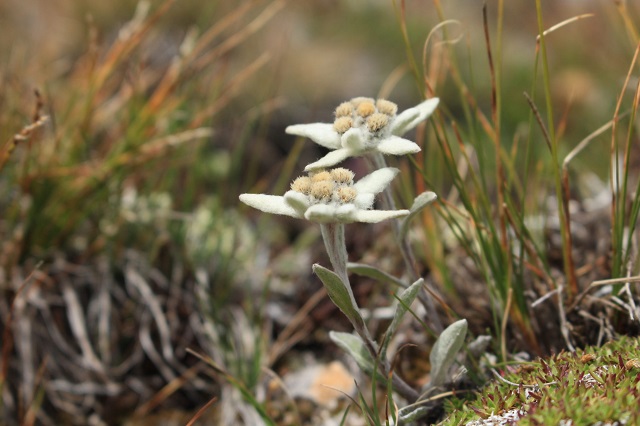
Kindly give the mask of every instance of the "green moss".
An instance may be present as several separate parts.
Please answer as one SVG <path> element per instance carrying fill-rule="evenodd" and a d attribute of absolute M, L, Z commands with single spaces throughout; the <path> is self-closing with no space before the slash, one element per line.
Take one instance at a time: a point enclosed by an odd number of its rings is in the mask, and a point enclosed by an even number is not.
<path fill-rule="evenodd" d="M 455 400 L 448 405 L 449 416 L 442 425 L 457 425 L 488 418 L 493 415 L 504 415 L 512 410 L 519 410 L 520 425 L 545 425 L 550 424 L 585 425 L 600 422 L 619 422 L 623 424 L 640 424 L 640 338 L 623 337 L 602 347 L 591 347 L 571 353 L 564 352 L 545 360 L 541 360 L 525 365 L 503 375 L 505 381 L 499 380 L 488 385 L 470 401 Z"/>

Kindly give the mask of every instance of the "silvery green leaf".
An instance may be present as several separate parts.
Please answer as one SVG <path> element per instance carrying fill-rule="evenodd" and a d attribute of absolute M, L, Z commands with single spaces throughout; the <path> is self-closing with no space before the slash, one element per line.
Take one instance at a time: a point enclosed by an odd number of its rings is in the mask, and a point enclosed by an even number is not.
<path fill-rule="evenodd" d="M 444 330 L 435 342 L 430 355 L 431 371 L 431 381 L 429 385 L 432 387 L 442 385 L 446 380 L 446 375 L 450 367 L 455 360 L 455 356 L 461 348 L 465 338 L 467 330 L 467 323 L 466 318 L 453 323 Z"/>
<path fill-rule="evenodd" d="M 375 361 L 371 356 L 360 337 L 350 333 L 330 331 L 329 335 L 332 341 L 338 346 L 347 352 L 356 362 L 363 371 L 370 376 L 376 371 L 377 379 L 382 383 L 386 382 L 385 378 L 379 373 L 375 367 Z"/>
<path fill-rule="evenodd" d="M 398 302 L 393 319 L 386 332 L 382 347 L 381 358 L 386 359 L 386 352 L 388 345 L 404 316 L 416 298 L 424 282 L 424 281 L 421 277 L 409 287 L 405 289 L 397 296 Z"/>
<path fill-rule="evenodd" d="M 408 226 L 411 220 L 416 217 L 417 214 L 428 205 L 434 201 L 438 197 L 435 193 L 430 191 L 426 191 L 416 197 L 410 210 L 410 214 L 402 221 L 400 232 L 400 238 L 404 238 L 408 230 Z"/>
<path fill-rule="evenodd" d="M 485 353 L 490 344 L 492 340 L 492 337 L 488 335 L 480 335 L 475 338 L 472 342 L 468 343 L 467 348 L 468 355 L 473 359 L 478 358 Z"/>
<path fill-rule="evenodd" d="M 353 324 L 358 324 L 364 327 L 364 321 L 355 303 L 346 287 L 348 284 L 344 283 L 337 274 L 315 263 L 312 268 L 314 273 L 316 273 L 321 280 L 329 296 L 334 303 L 347 317 Z"/>
<path fill-rule="evenodd" d="M 358 275 L 367 277 L 372 278 L 382 283 L 391 283 L 395 285 L 403 288 L 407 288 L 407 284 L 401 280 L 385 272 L 380 270 L 373 266 L 364 264 L 358 263 L 349 262 L 347 265 L 348 271 L 354 273 Z"/>

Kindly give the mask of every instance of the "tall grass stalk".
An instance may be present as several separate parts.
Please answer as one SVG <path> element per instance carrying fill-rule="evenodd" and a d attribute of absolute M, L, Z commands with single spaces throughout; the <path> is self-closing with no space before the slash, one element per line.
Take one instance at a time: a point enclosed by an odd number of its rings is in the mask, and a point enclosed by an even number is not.
<path fill-rule="evenodd" d="M 631 162 L 631 151 L 640 90 L 640 85 L 637 85 L 633 96 L 629 122 L 626 134 L 621 168 L 620 161 L 618 134 L 618 123 L 623 114 L 619 112 L 640 53 L 640 43 L 636 49 L 624 83 L 618 98 L 612 126 L 612 136 L 610 150 L 610 180 L 612 199 L 611 207 L 612 221 L 612 278 L 619 278 L 632 275 L 637 269 L 637 259 L 632 259 L 634 239 L 634 235 L 640 210 L 640 182 L 636 182 L 635 193 L 629 205 L 629 198 L 630 194 L 629 185 Z"/>
<path fill-rule="evenodd" d="M 558 287 L 539 237 L 530 230 L 527 221 L 539 208 L 536 199 L 531 197 L 533 189 L 546 187 L 545 177 L 530 179 L 530 168 L 535 165 L 532 142 L 538 125 L 549 148 L 550 158 L 541 160 L 537 167 L 550 169 L 560 229 L 563 268 L 566 291 L 569 301 L 578 294 L 579 288 L 573 259 L 569 207 L 569 181 L 560 159 L 560 139 L 554 118 L 546 38 L 552 31 L 592 15 L 586 14 L 571 18 L 545 30 L 540 1 L 536 1 L 536 15 L 538 30 L 532 77 L 531 96 L 526 96 L 531 108 L 527 130 L 514 135 L 511 149 L 507 152 L 502 127 L 502 88 L 503 78 L 502 72 L 504 4 L 500 1 L 497 5 L 496 39 L 493 47 L 487 9 L 483 9 L 484 34 L 488 60 L 491 95 L 490 117 L 485 114 L 475 96 L 474 69 L 470 64 L 468 73 L 471 86 L 466 83 L 454 49 L 456 43 L 444 43 L 443 56 L 438 56 L 434 48 L 428 57 L 425 44 L 422 77 L 426 87 L 433 90 L 450 78 L 458 94 L 465 124 L 461 124 L 447 112 L 445 103 L 434 121 L 428 135 L 432 137 L 437 151 L 420 156 L 413 163 L 423 184 L 439 193 L 444 192 L 437 187 L 443 183 L 433 171 L 444 167 L 453 188 L 449 195 L 440 197 L 437 211 L 451 234 L 465 250 L 488 286 L 493 302 L 494 327 L 499 341 L 504 341 L 503 333 L 509 330 L 503 319 L 507 316 L 529 348 L 535 352 L 542 349 L 531 323 L 529 306 L 525 294 L 530 287 L 530 274 L 534 275 L 552 290 Z M 434 222 L 429 211 L 424 211 L 423 218 L 428 263 L 433 266 L 435 276 L 450 289 L 455 285 L 445 262 L 446 245 L 441 241 L 432 241 Z M 534 102 L 538 86 L 538 70 L 541 70 L 546 119 L 542 118 Z M 443 61 L 445 73 L 429 74 L 428 61 Z M 439 1 L 433 1 L 441 22 L 448 22 Z M 508 312 L 504 311 L 511 292 L 514 296 Z M 446 36 L 445 25 L 441 29 Z"/>
<path fill-rule="evenodd" d="M 571 233 L 570 222 L 568 207 L 568 199 L 564 196 L 561 173 L 561 165 L 559 160 L 558 147 L 558 141 L 556 137 L 551 90 L 551 86 L 547 52 L 546 37 L 542 11 L 541 0 L 536 0 L 536 7 L 538 27 L 539 33 L 538 38 L 542 60 L 543 82 L 547 115 L 546 132 L 549 138 L 548 142 L 550 147 L 552 160 L 551 166 L 553 170 L 560 226 L 560 230 L 562 241 L 565 278 L 567 282 L 567 292 L 570 299 L 578 294 L 579 290 L 572 255 Z"/>
<path fill-rule="evenodd" d="M 462 78 L 452 48 L 448 49 L 448 69 L 460 96 L 467 123 L 464 129 L 451 118 L 451 130 L 447 130 L 447 123 L 444 118 L 434 121 L 434 136 L 455 190 L 455 199 L 459 199 L 464 211 L 454 208 L 454 203 L 442 202 L 438 211 L 452 233 L 473 260 L 488 285 L 493 299 L 497 304 L 493 310 L 495 333 L 500 334 L 503 311 L 510 289 L 514 290 L 515 298 L 511 318 L 531 346 L 535 348 L 537 344 L 527 319 L 528 313 L 524 298 L 523 265 L 522 257 L 514 257 L 513 252 L 516 241 L 512 241 L 508 231 L 510 219 L 522 222 L 523 212 L 516 212 L 513 208 L 521 203 L 512 197 L 514 193 L 522 195 L 522 184 L 516 174 L 515 158 L 504 151 L 501 140 L 501 118 L 502 103 L 500 70 L 502 59 L 502 44 L 499 40 L 495 52 L 491 47 L 487 12 L 484 8 L 483 17 L 487 53 L 489 60 L 491 87 L 491 121 L 484 115 L 472 93 Z M 487 147 L 484 143 L 484 136 L 491 142 L 494 156 L 493 164 L 487 157 Z M 499 4 L 498 38 L 500 41 L 503 16 L 503 5 Z M 431 165 L 425 162 L 420 168 L 427 170 Z M 495 202 L 490 196 L 491 192 L 496 194 Z M 517 152 L 517 144 L 513 149 L 512 154 Z M 522 240 L 517 243 L 523 247 Z"/>

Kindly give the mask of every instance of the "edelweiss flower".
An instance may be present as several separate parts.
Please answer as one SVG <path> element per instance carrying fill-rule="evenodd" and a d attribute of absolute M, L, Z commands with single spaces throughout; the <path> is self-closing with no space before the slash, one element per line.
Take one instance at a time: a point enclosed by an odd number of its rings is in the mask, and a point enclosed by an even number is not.
<path fill-rule="evenodd" d="M 333 124 L 323 123 L 304 124 L 288 126 L 285 131 L 290 134 L 307 137 L 322 146 L 333 150 L 321 159 L 307 166 L 306 171 L 329 167 L 335 165 L 349 157 L 358 156 L 372 152 L 378 152 L 383 154 L 402 155 L 420 152 L 420 148 L 417 144 L 399 136 L 412 129 L 432 114 L 439 102 L 439 98 L 432 98 L 423 102 L 415 107 L 408 109 L 397 115 L 397 105 L 387 100 L 381 99 L 375 100 L 371 98 L 355 98 L 348 102 L 344 102 L 336 108 L 335 115 L 336 119 Z"/>
<path fill-rule="evenodd" d="M 285 215 L 297 218 L 305 218 L 312 221 L 322 223 L 344 223 L 359 222 L 376 223 L 387 219 L 408 216 L 409 210 L 371 210 L 375 195 L 384 190 L 400 170 L 393 168 L 384 168 L 374 171 L 357 182 L 353 182 L 354 172 L 344 168 L 337 168 L 327 171 L 312 172 L 309 176 L 298 177 L 291 185 L 291 190 L 287 191 L 284 196 L 277 196 L 262 194 L 240 194 L 240 201 L 252 207 L 268 213 Z"/>

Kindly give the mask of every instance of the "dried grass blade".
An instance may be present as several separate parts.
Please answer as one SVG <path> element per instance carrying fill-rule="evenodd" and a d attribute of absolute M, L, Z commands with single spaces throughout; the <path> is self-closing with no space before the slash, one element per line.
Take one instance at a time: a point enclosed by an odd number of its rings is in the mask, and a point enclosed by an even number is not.
<path fill-rule="evenodd" d="M 260 29 L 282 8 L 283 8 L 286 2 L 285 0 L 276 0 L 264 9 L 258 17 L 257 17 L 240 31 L 226 39 L 226 40 L 207 54 L 202 56 L 198 61 L 194 63 L 194 68 L 198 70 L 203 68 L 209 64 L 215 59 L 236 47 L 250 36 L 255 33 Z"/>
<path fill-rule="evenodd" d="M 150 324 L 149 326 L 150 320 L 148 315 L 144 315 L 142 321 L 139 332 L 139 341 L 144 351 L 152 362 L 153 362 L 160 372 L 160 373 L 167 382 L 170 382 L 176 378 L 176 375 L 173 370 L 165 361 L 158 351 L 156 349 L 151 335 Z"/>
<path fill-rule="evenodd" d="M 62 280 L 62 292 L 63 298 L 67 307 L 67 316 L 70 327 L 75 339 L 81 350 L 83 360 L 86 366 L 97 372 L 104 373 L 105 367 L 95 353 L 89 339 L 86 327 L 87 322 L 85 317 L 78 297 L 68 280 Z"/>
<path fill-rule="evenodd" d="M 189 126 L 190 128 L 199 127 L 206 120 L 210 118 L 224 108 L 227 104 L 237 93 L 239 89 L 243 88 L 242 83 L 254 74 L 268 62 L 270 58 L 269 53 L 264 53 L 234 77 L 235 78 L 228 83 L 214 103 L 200 112 L 191 122 Z"/>
<path fill-rule="evenodd" d="M 148 401 L 140 405 L 135 412 L 134 417 L 143 417 L 149 414 L 153 410 L 159 406 L 173 394 L 185 385 L 190 380 L 197 376 L 202 367 L 202 364 L 198 364 L 188 369 L 184 373 L 170 381 L 161 389 Z"/>
<path fill-rule="evenodd" d="M 216 402 L 218 398 L 217 397 L 213 397 L 203 406 L 201 407 L 189 421 L 186 425 L 187 426 L 193 426 L 198 419 L 204 414 L 204 412 L 210 408 L 212 404 Z"/>
<path fill-rule="evenodd" d="M 162 16 L 167 12 L 176 0 L 166 0 L 152 15 L 145 19 L 139 14 L 129 21 L 128 33 L 122 32 L 117 40 L 106 55 L 106 58 L 97 71 L 95 75 L 94 88 L 102 87 L 107 79 L 109 77 L 119 61 L 130 53 L 138 46 L 145 36 Z M 138 11 L 144 10 L 144 1 L 138 4 Z"/>
<path fill-rule="evenodd" d="M 155 322 L 160 339 L 163 357 L 169 361 L 173 361 L 174 357 L 171 341 L 171 336 L 169 324 L 167 319 L 163 312 L 161 304 L 159 300 L 155 295 L 151 288 L 141 274 L 131 267 L 127 267 L 125 271 L 125 279 L 139 291 L 140 295 L 140 300 L 147 305 Z"/>
<path fill-rule="evenodd" d="M 543 37 L 545 37 L 549 34 L 567 25 L 572 23 L 586 18 L 590 18 L 596 15 L 592 13 L 586 13 L 569 18 L 559 23 L 552 26 L 543 32 Z M 539 42 L 540 38 L 539 33 L 536 37 L 536 41 Z"/>

